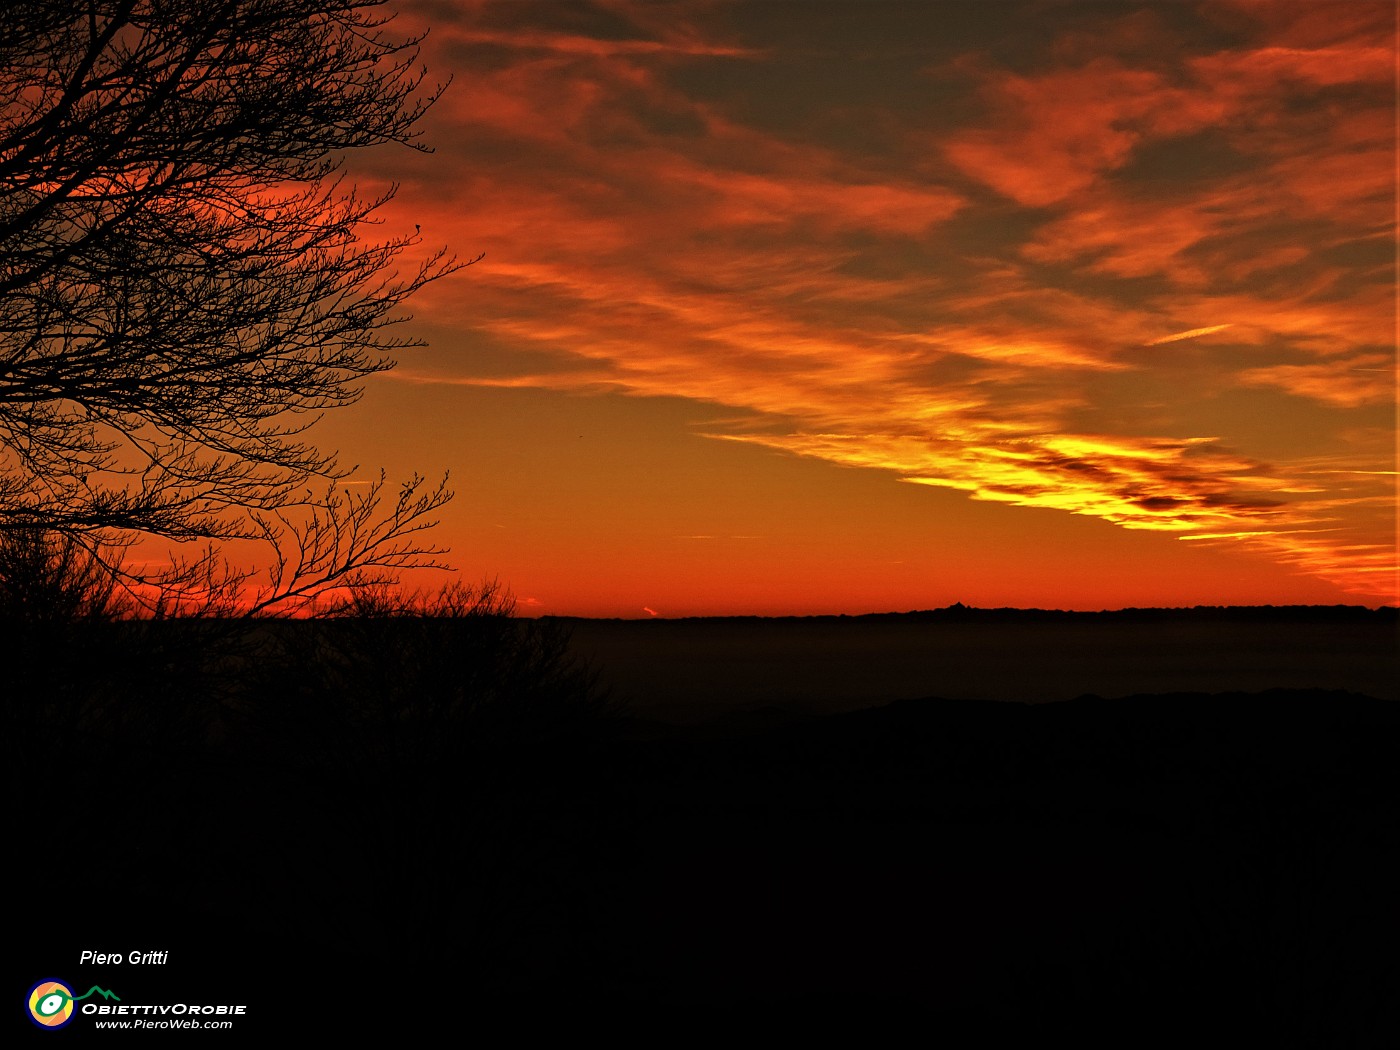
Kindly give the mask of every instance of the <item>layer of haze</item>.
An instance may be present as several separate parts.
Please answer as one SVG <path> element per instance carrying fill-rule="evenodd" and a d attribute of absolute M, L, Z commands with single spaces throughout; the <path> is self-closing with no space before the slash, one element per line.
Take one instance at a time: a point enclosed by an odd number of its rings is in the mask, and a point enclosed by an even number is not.
<path fill-rule="evenodd" d="M 1392 3 L 1157 3 L 419 2 L 404 6 L 400 29 L 432 28 L 423 53 L 432 76 L 455 79 L 423 128 L 433 155 L 387 152 L 353 160 L 361 191 L 399 183 L 386 227 L 422 224 L 424 243 L 486 258 L 415 299 L 412 332 L 429 340 L 317 433 L 347 459 L 401 473 L 451 471 L 458 494 L 439 530 L 466 576 L 499 575 L 532 612 L 592 615 L 853 612 L 948 605 L 1064 607 L 1395 602 L 1395 15 Z"/>

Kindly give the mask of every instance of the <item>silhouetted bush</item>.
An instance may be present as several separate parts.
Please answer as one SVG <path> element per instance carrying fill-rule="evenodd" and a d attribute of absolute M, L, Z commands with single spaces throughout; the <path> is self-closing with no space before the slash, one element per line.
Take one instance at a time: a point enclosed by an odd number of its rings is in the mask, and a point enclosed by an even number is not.
<path fill-rule="evenodd" d="M 62 623 L 105 621 L 115 618 L 123 607 L 116 590 L 116 580 L 111 568 L 69 535 L 38 528 L 25 527 L 0 530 L 0 620 L 10 627 L 36 623 Z"/>
<path fill-rule="evenodd" d="M 434 594 L 406 594 L 385 588 L 358 590 L 316 619 L 264 621 L 256 686 L 243 698 L 262 731 L 305 750 L 304 757 L 362 766 L 421 766 L 501 747 L 506 739 L 527 739 L 601 717 L 609 708 L 593 673 L 570 654 L 568 633 L 554 622 L 517 618 L 513 600 L 497 584 L 450 585 Z"/>
<path fill-rule="evenodd" d="M 70 746 L 103 715 L 112 694 L 111 662 L 118 652 L 111 626 L 124 609 L 114 575 L 105 563 L 70 536 L 38 528 L 0 529 L 0 673 L 4 679 L 6 729 L 15 761 L 27 757 L 42 759 L 59 740 L 66 738 Z"/>
<path fill-rule="evenodd" d="M 0 532 L 0 658 L 11 702 L 5 706 L 10 742 L 29 764 L 93 762 L 88 751 L 125 756 L 138 752 L 216 752 L 228 760 L 257 760 L 352 773 L 362 778 L 373 771 L 463 769 L 506 746 L 532 748 L 536 739 L 596 721 L 609 708 L 592 672 L 571 656 L 567 631 L 556 622 L 517 618 L 512 598 L 496 584 L 450 585 L 433 594 L 407 593 L 384 586 L 355 588 L 315 619 L 290 619 L 179 614 L 157 617 L 122 594 L 120 558 L 105 550 L 99 557 L 64 535 L 35 528 Z"/>

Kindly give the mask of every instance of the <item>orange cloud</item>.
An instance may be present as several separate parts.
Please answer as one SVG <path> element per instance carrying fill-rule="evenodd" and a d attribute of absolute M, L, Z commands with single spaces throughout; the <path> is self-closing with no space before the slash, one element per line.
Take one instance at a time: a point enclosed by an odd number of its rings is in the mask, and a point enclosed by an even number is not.
<path fill-rule="evenodd" d="M 1236 376 L 1241 382 L 1252 385 L 1275 386 L 1297 396 L 1310 398 L 1342 408 L 1354 408 L 1363 405 L 1393 402 L 1396 394 L 1394 361 L 1381 355 L 1364 355 L 1359 357 L 1311 365 L 1276 365 L 1242 371 Z"/>
<path fill-rule="evenodd" d="M 1217 122 L 1226 114 L 1221 103 L 1207 95 L 1180 88 L 1156 72 L 1125 68 L 1110 58 L 1095 58 L 1079 68 L 1056 70 L 1031 77 L 1003 73 L 985 87 L 992 113 L 992 128 L 967 131 L 950 136 L 942 150 L 955 166 L 1021 204 L 1032 207 L 1052 206 L 1085 190 L 1130 159 L 1135 149 L 1149 139 L 1184 134 Z"/>
<path fill-rule="evenodd" d="M 451 41 L 458 44 L 487 44 L 520 51 L 542 51 L 595 58 L 623 55 L 653 56 L 670 54 L 685 56 L 734 57 L 752 55 L 751 50 L 673 36 L 667 40 L 645 39 L 608 39 L 535 29 L 515 30 L 476 28 L 449 28 L 446 33 Z"/>

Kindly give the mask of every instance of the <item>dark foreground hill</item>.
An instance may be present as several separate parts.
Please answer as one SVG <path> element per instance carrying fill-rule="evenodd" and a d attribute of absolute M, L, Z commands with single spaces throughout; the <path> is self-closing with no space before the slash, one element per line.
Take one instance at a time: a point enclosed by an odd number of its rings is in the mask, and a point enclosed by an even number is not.
<path fill-rule="evenodd" d="M 60 748 L 13 786 L 18 846 L 16 981 L 54 976 L 154 1001 L 163 996 L 248 1003 L 243 1030 L 312 1035 L 384 1030 L 408 1042 L 445 1025 L 465 1041 L 485 1040 L 498 1022 L 603 1035 L 646 1024 L 660 1046 L 697 1024 L 763 1015 L 786 1030 L 853 1021 L 881 1046 L 880 1028 L 913 1014 L 931 1035 L 958 1030 L 1106 1036 L 1124 1046 L 1203 1032 L 1269 1046 L 1382 1046 L 1399 1030 L 1400 706 L 1355 694 L 1310 689 L 1254 693 L 1146 695 L 1034 705 L 929 699 L 754 728 L 664 729 L 602 718 L 513 733 L 498 725 L 437 748 L 400 726 L 412 748 L 385 747 L 383 723 L 368 738 L 328 707 L 292 748 L 253 735 L 175 752 L 115 737 L 66 763 Z M 78 951 L 169 950 L 165 968 L 79 965 Z"/>

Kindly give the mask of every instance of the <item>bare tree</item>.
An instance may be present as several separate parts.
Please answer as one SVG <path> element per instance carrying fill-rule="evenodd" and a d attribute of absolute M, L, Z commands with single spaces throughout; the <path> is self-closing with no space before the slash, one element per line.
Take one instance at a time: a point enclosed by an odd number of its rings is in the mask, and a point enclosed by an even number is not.
<path fill-rule="evenodd" d="M 417 233 L 367 242 L 360 236 L 396 190 L 365 198 L 344 182 L 341 164 L 347 151 L 396 142 L 421 151 L 416 124 L 444 87 L 426 87 L 416 39 L 393 36 L 383 0 L 12 0 L 0 22 L 0 530 L 41 528 L 83 538 L 93 552 L 122 537 L 293 542 L 274 583 L 293 599 L 362 573 L 431 561 L 438 550 L 405 540 L 451 495 L 415 479 L 392 507 L 380 507 L 381 485 L 357 501 L 322 486 L 348 472 L 306 436 L 323 411 L 354 403 L 366 377 L 392 367 L 394 350 L 418 344 L 392 332 L 405 298 L 463 264 L 440 249 L 400 273 L 395 264 L 420 244 Z M 188 563 L 173 579 L 194 579 Z"/>
<path fill-rule="evenodd" d="M 384 499 L 386 480 L 383 473 L 362 492 L 341 491 L 333 484 L 319 503 L 249 512 L 259 552 L 269 559 L 264 566 L 232 564 L 212 545 L 191 559 L 178 558 L 158 576 L 144 579 L 127 571 L 119 558 L 109 558 L 106 564 L 117 581 L 132 585 L 131 596 L 156 616 L 205 617 L 243 617 L 320 611 L 334 616 L 359 591 L 383 594 L 405 569 L 448 568 L 438 557 L 447 552 L 424 535 L 438 523 L 430 515 L 453 497 L 444 480 L 429 490 L 420 475 L 401 485 L 393 501 Z M 322 598 L 329 604 L 317 610 Z"/>

